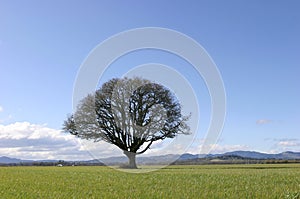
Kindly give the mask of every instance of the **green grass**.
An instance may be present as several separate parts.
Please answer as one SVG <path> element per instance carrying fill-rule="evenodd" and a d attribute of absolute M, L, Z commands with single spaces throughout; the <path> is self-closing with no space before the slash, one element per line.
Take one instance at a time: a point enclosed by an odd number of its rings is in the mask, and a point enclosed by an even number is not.
<path fill-rule="evenodd" d="M 172 166 L 149 173 L 139 173 L 135 174 L 118 171 L 107 167 L 0 167 L 0 199 L 11 198 L 123 198 L 170 198 L 174 199 L 179 198 L 284 198 L 300 198 L 300 165 L 284 164 L 276 165 L 218 165 L 196 166 Z"/>

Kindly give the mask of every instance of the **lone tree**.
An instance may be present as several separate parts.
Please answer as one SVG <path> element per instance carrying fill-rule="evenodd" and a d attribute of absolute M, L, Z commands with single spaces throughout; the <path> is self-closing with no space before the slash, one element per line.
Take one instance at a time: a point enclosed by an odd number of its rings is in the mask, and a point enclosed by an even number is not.
<path fill-rule="evenodd" d="M 151 82 L 147 80 L 135 77 L 131 79 L 127 78 L 119 79 L 113 79 L 103 84 L 101 88 L 81 100 L 75 113 L 71 115 L 64 121 L 63 130 L 83 139 L 92 140 L 96 142 L 102 140 L 115 145 L 120 148 L 129 160 L 128 168 L 137 168 L 136 163 L 136 155 L 144 153 L 156 141 L 168 138 L 173 138 L 178 134 L 189 134 L 189 128 L 186 122 L 189 117 L 181 114 L 181 106 L 174 94 L 167 88 L 159 84 Z"/>

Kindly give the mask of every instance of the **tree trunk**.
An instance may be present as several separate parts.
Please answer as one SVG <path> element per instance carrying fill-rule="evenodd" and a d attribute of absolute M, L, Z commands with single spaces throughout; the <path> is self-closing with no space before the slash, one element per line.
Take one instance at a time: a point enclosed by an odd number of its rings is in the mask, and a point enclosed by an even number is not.
<path fill-rule="evenodd" d="M 137 169 L 136 160 L 136 153 L 125 151 L 124 152 L 124 153 L 128 158 L 129 161 L 128 168 L 133 169 Z"/>

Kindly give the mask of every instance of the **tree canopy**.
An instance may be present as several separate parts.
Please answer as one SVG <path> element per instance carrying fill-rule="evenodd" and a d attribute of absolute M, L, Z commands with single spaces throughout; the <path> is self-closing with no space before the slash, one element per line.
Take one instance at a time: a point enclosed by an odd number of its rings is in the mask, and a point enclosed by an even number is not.
<path fill-rule="evenodd" d="M 96 142 L 102 140 L 115 145 L 120 148 L 129 159 L 129 168 L 136 168 L 136 164 L 135 159 L 136 155 L 144 153 L 156 141 L 168 138 L 173 138 L 178 134 L 189 134 L 189 127 L 186 123 L 189 117 L 181 114 L 181 106 L 175 95 L 167 88 L 162 85 L 152 82 L 148 80 L 136 77 L 131 79 L 127 78 L 119 79 L 112 79 L 105 83 L 97 90 L 80 101 L 74 114 L 70 115 L 65 121 L 63 126 L 63 130 L 83 139 L 92 140 Z"/>

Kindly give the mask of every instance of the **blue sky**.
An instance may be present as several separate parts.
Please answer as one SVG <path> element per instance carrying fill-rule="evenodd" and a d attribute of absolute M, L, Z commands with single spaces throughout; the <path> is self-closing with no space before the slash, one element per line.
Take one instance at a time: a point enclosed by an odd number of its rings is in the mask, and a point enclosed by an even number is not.
<path fill-rule="evenodd" d="M 59 158 L 66 159 L 87 157 L 87 154 L 73 138 L 59 132 L 66 115 L 72 112 L 72 100 L 73 86 L 80 66 L 91 50 L 110 36 L 129 29 L 147 27 L 160 27 L 172 29 L 183 33 L 194 39 L 204 47 L 218 67 L 223 79 L 227 98 L 227 115 L 221 137 L 214 150 L 220 152 L 235 150 L 253 150 L 267 152 L 280 152 L 288 150 L 300 151 L 300 95 L 299 91 L 300 79 L 300 37 L 300 2 L 295 1 L 187 1 L 86 1 L 29 1 L 24 2 L 8 1 L 0 1 L 0 155 L 27 158 Z M 193 74 L 192 70 L 181 60 L 167 53 L 150 50 L 134 53 L 117 61 L 105 78 L 123 75 L 117 67 L 126 64 L 129 68 L 143 63 L 154 62 L 172 65 L 179 71 Z M 197 93 L 201 113 L 200 132 L 197 138 L 200 143 L 204 132 L 209 122 L 209 95 L 200 77 L 190 79 L 191 84 Z M 194 143 L 189 152 L 198 153 L 200 144 Z M 57 151 L 63 146 L 64 150 Z"/>

